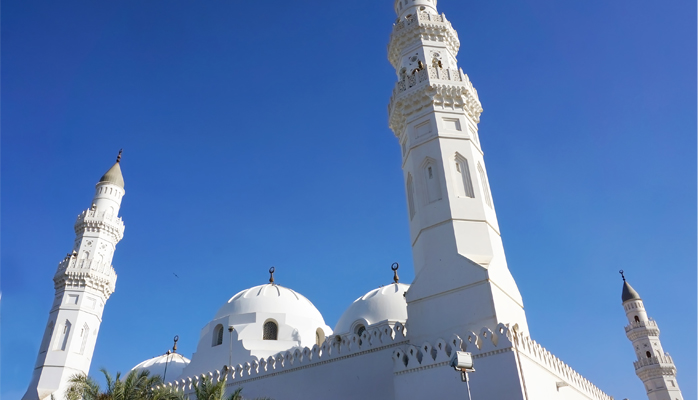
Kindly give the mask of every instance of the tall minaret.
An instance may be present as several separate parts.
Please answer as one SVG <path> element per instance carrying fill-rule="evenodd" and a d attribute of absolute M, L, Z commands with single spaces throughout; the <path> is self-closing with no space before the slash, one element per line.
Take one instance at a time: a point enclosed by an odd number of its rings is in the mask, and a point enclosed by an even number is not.
<path fill-rule="evenodd" d="M 117 276 L 111 264 L 116 244 L 123 238 L 124 225 L 118 214 L 124 191 L 124 182 L 119 164 L 121 156 L 121 150 L 115 164 L 105 173 L 97 184 L 91 207 L 79 215 L 74 226 L 76 237 L 73 249 L 59 264 L 54 278 L 55 296 L 41 344 L 31 382 L 22 400 L 48 399 L 52 394 L 56 400 L 63 399 L 68 380 L 75 374 L 88 374 L 104 307 L 107 300 L 114 291 Z"/>
<path fill-rule="evenodd" d="M 456 32 L 444 15 L 437 12 L 435 0 L 395 0 L 396 19 L 388 48 L 388 58 L 396 70 L 398 80 L 389 104 L 389 123 L 400 144 L 410 223 L 410 231 L 416 277 L 407 294 L 409 335 L 418 340 L 477 332 L 484 327 L 495 329 L 498 323 L 516 325 L 520 332 L 529 334 L 521 296 L 507 266 L 477 127 L 482 109 L 475 89 L 464 72 L 458 67 L 456 57 L 460 44 Z"/>
<path fill-rule="evenodd" d="M 622 270 L 619 270 L 623 280 L 622 303 L 630 324 L 625 327 L 627 336 L 634 346 L 637 359 L 634 363 L 636 374 L 644 384 L 649 400 L 683 400 L 676 378 L 676 369 L 671 356 L 663 351 L 659 337 L 660 331 L 656 322 L 647 316 L 642 300 L 638 294 L 626 280 Z"/>

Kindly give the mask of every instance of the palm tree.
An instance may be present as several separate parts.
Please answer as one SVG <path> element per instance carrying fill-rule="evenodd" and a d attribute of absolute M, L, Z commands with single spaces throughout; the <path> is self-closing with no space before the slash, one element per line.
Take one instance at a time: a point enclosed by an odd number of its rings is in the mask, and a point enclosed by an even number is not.
<path fill-rule="evenodd" d="M 232 394 L 225 398 L 226 378 L 220 380 L 216 383 L 213 383 L 212 377 L 203 375 L 199 382 L 194 385 L 196 400 L 244 400 L 241 394 L 242 390 L 242 387 L 237 388 Z"/>
<path fill-rule="evenodd" d="M 83 374 L 74 375 L 69 381 L 70 385 L 66 391 L 65 400 L 180 400 L 184 399 L 182 394 L 164 387 L 154 388 L 162 382 L 160 375 L 149 376 L 149 371 L 145 370 L 139 371 L 131 370 L 122 381 L 120 378 L 121 374 L 117 372 L 115 380 L 108 371 L 104 369 L 99 370 L 105 375 L 106 387 L 103 392 L 100 386 L 94 379 Z"/>

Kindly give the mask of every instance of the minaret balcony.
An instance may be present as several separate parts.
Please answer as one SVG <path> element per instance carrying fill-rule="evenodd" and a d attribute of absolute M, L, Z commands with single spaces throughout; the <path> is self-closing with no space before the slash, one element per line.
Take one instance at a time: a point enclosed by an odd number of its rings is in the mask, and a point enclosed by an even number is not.
<path fill-rule="evenodd" d="M 109 281 L 116 280 L 116 273 L 112 265 L 106 262 L 99 262 L 94 259 L 77 259 L 74 255 L 69 255 L 60 262 L 54 278 L 61 277 L 68 272 L 72 272 L 84 274 L 90 272 L 96 272 Z"/>
<path fill-rule="evenodd" d="M 96 209 L 89 209 L 79 214 L 74 227 L 76 234 L 80 234 L 83 230 L 94 231 L 105 231 L 114 235 L 117 241 L 122 240 L 124 229 L 124 224 L 121 217 L 117 217 L 116 213 L 113 215 L 107 215 L 105 211 L 100 212 Z"/>
<path fill-rule="evenodd" d="M 459 50 L 460 44 L 457 34 L 443 14 L 432 14 L 425 12 L 419 12 L 417 18 L 415 14 L 410 14 L 396 22 L 391 33 L 390 40 L 388 47 L 388 57 L 393 66 L 396 68 L 402 56 L 403 50 L 406 46 L 419 40 L 439 43 L 447 48 L 455 57 Z"/>
<path fill-rule="evenodd" d="M 667 352 L 665 355 L 659 356 L 653 356 L 648 358 L 644 358 L 639 361 L 634 361 L 634 366 L 636 371 L 649 368 L 658 368 L 669 369 L 675 370 L 675 365 L 670 355 Z"/>
<path fill-rule="evenodd" d="M 625 329 L 627 336 L 630 340 L 634 340 L 640 337 L 645 336 L 659 336 L 660 332 L 657 324 L 654 320 L 648 319 L 650 320 L 635 322 L 631 323 L 625 327 Z"/>

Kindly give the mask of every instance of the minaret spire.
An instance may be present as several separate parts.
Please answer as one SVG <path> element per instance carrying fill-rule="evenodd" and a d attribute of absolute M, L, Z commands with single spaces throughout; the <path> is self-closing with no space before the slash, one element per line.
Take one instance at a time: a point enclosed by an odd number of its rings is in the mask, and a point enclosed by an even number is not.
<path fill-rule="evenodd" d="M 507 265 L 479 138 L 478 125 L 482 109 L 477 93 L 466 74 L 458 66 L 456 58 L 460 45 L 457 34 L 444 14 L 439 14 L 434 0 L 396 0 L 394 5 L 397 16 L 388 47 L 388 58 L 396 70 L 397 80 L 389 105 L 389 124 L 398 140 L 401 150 L 416 278 L 407 294 L 409 333 L 415 340 L 434 339 L 455 334 L 454 327 L 460 325 L 459 335 L 484 328 L 495 329 L 499 323 L 516 326 L 521 333 L 528 334 L 528 329 L 521 296 Z M 450 309 L 449 313 L 435 312 Z"/>
<path fill-rule="evenodd" d="M 111 264 L 116 245 L 123 237 L 124 225 L 118 214 L 124 193 L 124 182 L 119 165 L 121 150 L 117 161 L 103 176 L 97 184 L 91 207 L 79 215 L 74 227 L 76 235 L 73 248 L 59 264 L 54 277 L 55 296 L 31 381 L 23 400 L 62 399 L 69 380 L 74 374 L 88 374 L 106 300 L 114 293 L 117 275 Z"/>
<path fill-rule="evenodd" d="M 641 298 L 624 277 L 624 272 L 620 270 L 623 279 L 622 298 L 622 304 L 627 316 L 629 323 L 625 328 L 628 339 L 632 342 L 637 358 L 634 364 L 636 374 L 644 384 L 649 400 L 683 400 L 676 378 L 676 368 L 671 356 L 663 351 L 659 337 L 660 331 L 656 322 L 648 316 Z"/>

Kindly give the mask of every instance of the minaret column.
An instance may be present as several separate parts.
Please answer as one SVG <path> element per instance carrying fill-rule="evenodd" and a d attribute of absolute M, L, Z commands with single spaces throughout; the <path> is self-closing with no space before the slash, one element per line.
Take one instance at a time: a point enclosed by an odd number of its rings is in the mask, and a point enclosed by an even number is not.
<path fill-rule="evenodd" d="M 74 228 L 76 236 L 72 250 L 59 264 L 54 277 L 55 296 L 29 387 L 22 400 L 34 400 L 51 398 L 63 399 L 70 378 L 76 374 L 88 374 L 106 301 L 114 291 L 117 276 L 111 264 L 116 245 L 123 237 L 124 225 L 118 214 L 124 192 L 124 184 L 118 158 L 116 162 L 97 184 L 91 207 L 78 216 Z"/>
<path fill-rule="evenodd" d="M 508 269 L 478 132 L 478 125 L 482 109 L 476 90 L 465 73 L 458 67 L 456 58 L 460 45 L 457 34 L 444 14 L 438 14 L 434 0 L 396 0 L 395 5 L 397 16 L 388 48 L 388 58 L 396 70 L 397 80 L 389 105 L 389 124 L 399 142 L 408 204 L 410 232 L 416 278 L 406 296 L 408 307 L 408 332 L 413 340 L 428 340 L 479 331 L 484 327 L 494 330 L 499 323 L 515 326 L 527 336 L 528 329 L 520 293 Z"/>
<path fill-rule="evenodd" d="M 649 400 L 683 400 L 676 378 L 676 367 L 670 355 L 664 352 L 659 337 L 660 331 L 656 322 L 648 316 L 642 300 L 638 294 L 626 280 L 622 270 L 620 270 L 623 280 L 622 304 L 629 322 L 625 329 L 628 339 L 632 342 L 637 358 L 634 364 L 636 374 L 644 384 Z"/>

